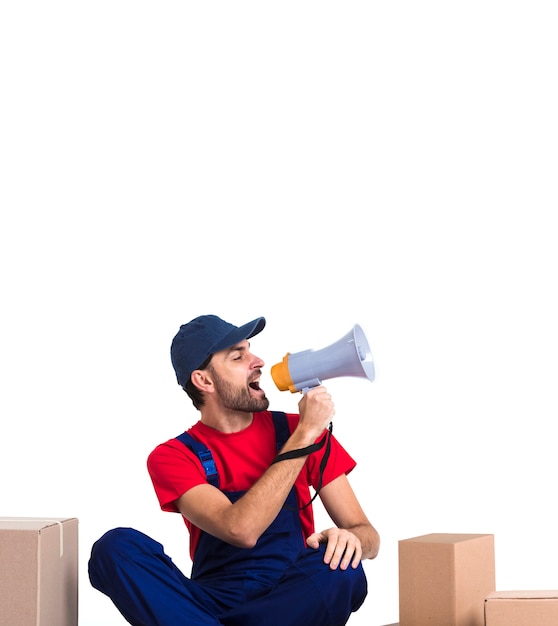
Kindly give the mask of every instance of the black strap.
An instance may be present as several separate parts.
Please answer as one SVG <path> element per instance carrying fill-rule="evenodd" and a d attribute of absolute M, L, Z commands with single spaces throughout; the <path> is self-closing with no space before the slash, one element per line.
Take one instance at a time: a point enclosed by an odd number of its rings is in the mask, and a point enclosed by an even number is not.
<path fill-rule="evenodd" d="M 323 475 L 330 454 L 331 446 L 330 436 L 332 432 L 332 423 L 330 422 L 328 430 L 325 433 L 321 440 L 309 446 L 303 448 L 287 451 L 276 456 L 272 462 L 272 465 L 278 462 L 285 460 L 297 458 L 308 455 L 319 450 L 325 445 L 327 445 L 320 463 L 319 480 L 314 494 L 308 502 L 299 508 L 302 509 L 310 505 L 318 495 L 323 485 Z"/>

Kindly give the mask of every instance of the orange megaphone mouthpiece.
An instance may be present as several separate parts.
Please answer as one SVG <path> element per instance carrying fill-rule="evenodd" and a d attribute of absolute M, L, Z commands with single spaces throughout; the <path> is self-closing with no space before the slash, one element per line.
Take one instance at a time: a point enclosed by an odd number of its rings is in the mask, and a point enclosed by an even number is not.
<path fill-rule="evenodd" d="M 277 387 L 280 391 L 285 391 L 289 389 L 293 393 L 297 391 L 290 374 L 289 369 L 289 353 L 287 353 L 281 362 L 274 365 L 271 369 L 271 375 Z"/>

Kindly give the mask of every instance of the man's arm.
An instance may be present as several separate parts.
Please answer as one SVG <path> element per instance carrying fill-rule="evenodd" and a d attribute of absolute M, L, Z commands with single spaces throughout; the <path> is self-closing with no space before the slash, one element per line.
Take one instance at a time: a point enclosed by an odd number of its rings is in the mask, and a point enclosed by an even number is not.
<path fill-rule="evenodd" d="M 219 489 L 207 484 L 199 485 L 187 491 L 176 502 L 179 511 L 196 526 L 230 544 L 245 548 L 253 547 L 261 535 L 268 527 L 280 511 L 307 458 L 304 456 L 285 460 L 271 465 L 257 482 L 238 500 L 233 504 Z M 330 396 L 322 386 L 309 391 L 300 402 L 300 419 L 297 427 L 280 452 L 301 449 L 313 444 L 320 435 L 324 432 L 334 413 L 333 403 Z"/>
<path fill-rule="evenodd" d="M 321 489 L 320 496 L 325 508 L 336 527 L 315 533 L 306 539 L 309 547 L 317 548 L 321 542 L 327 544 L 324 560 L 333 569 L 340 567 L 345 570 L 349 565 L 356 567 L 362 559 L 372 559 L 377 556 L 380 545 L 380 538 L 377 531 L 367 518 L 345 474 L 343 474 L 326 485 Z"/>
<path fill-rule="evenodd" d="M 199 485 L 189 490 L 178 499 L 176 503 L 180 512 L 195 525 L 212 535 L 226 542 L 241 548 L 249 548 L 254 546 L 258 539 L 278 514 L 304 463 L 306 456 L 282 462 L 271 466 L 255 484 L 238 500 L 233 504 L 219 489 L 208 484 Z M 284 447 L 284 451 L 295 448 Z"/>

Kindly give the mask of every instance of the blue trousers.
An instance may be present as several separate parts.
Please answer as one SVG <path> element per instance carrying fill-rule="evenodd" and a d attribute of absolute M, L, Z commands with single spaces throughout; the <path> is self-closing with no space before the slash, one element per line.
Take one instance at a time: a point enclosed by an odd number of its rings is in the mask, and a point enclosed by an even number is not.
<path fill-rule="evenodd" d="M 162 545 L 140 532 L 130 528 L 117 528 L 107 532 L 93 545 L 89 566 L 89 576 L 92 585 L 110 598 L 128 622 L 134 626 L 291 626 L 344 626 L 351 614 L 361 606 L 367 594 L 367 584 L 362 565 L 355 569 L 331 570 L 323 561 L 324 548 L 316 550 L 305 548 L 274 585 L 257 589 L 252 583 L 246 588 L 227 585 L 226 571 L 221 581 L 212 581 L 211 585 L 186 577 L 165 553 Z"/>

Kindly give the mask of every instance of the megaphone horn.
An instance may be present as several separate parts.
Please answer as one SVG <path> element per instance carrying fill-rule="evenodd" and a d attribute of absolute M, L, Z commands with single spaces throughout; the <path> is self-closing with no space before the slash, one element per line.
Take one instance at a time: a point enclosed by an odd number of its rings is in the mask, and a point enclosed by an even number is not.
<path fill-rule="evenodd" d="M 357 323 L 350 332 L 333 344 L 325 348 L 315 351 L 311 349 L 292 354 L 287 353 L 281 362 L 271 367 L 271 375 L 278 389 L 282 391 L 289 389 L 293 393 L 300 391 L 304 392 L 313 387 L 321 385 L 323 380 L 339 377 L 353 377 L 366 378 L 372 382 L 375 377 L 375 369 L 371 351 L 362 328 Z"/>

